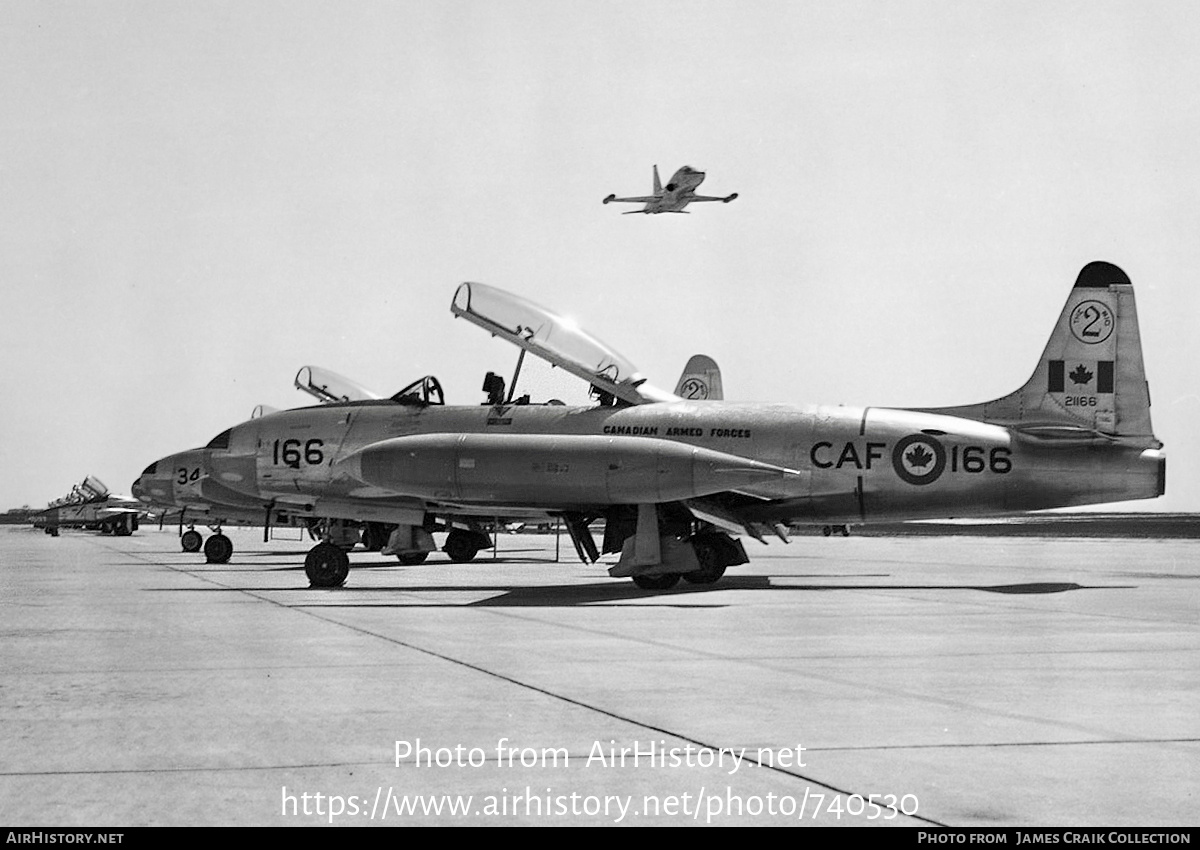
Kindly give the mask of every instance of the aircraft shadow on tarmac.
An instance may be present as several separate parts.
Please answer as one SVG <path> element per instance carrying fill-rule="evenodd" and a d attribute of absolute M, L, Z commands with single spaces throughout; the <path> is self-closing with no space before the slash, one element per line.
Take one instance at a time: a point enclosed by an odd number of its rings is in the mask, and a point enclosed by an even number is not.
<path fill-rule="evenodd" d="M 732 590 L 786 592 L 866 591 L 977 591 L 1002 594 L 1049 594 L 1080 590 L 1112 589 L 1108 587 L 1090 587 L 1073 583 L 1030 583 L 1010 585 L 810 584 L 774 584 L 769 576 L 724 578 L 716 585 L 680 585 L 670 591 L 645 591 L 628 582 L 608 582 L 584 585 L 551 585 L 520 587 L 506 586 L 439 585 L 356 588 L 342 588 L 331 593 L 377 593 L 386 591 L 431 593 L 498 592 L 498 596 L 467 603 L 425 603 L 347 602 L 343 605 L 335 602 L 313 602 L 314 607 L 566 607 L 584 604 L 638 602 L 638 607 L 645 607 L 648 600 L 666 607 L 729 607 L 727 602 L 714 600 L 711 604 L 683 602 L 681 598 Z M 305 602 L 292 607 L 307 607 Z"/>
<path fill-rule="evenodd" d="M 865 573 L 836 576 L 726 576 L 714 585 L 694 585 L 683 582 L 668 591 L 650 591 L 639 588 L 631 582 L 605 580 L 591 584 L 571 584 L 516 586 L 509 584 L 423 584 L 376 586 L 351 586 L 320 590 L 322 601 L 312 601 L 312 607 L 412 608 L 420 607 L 565 607 L 585 604 L 635 602 L 642 608 L 651 600 L 667 607 L 728 607 L 728 602 L 714 600 L 711 604 L 684 602 L 681 598 L 727 591 L 817 592 L 944 591 L 973 591 L 1005 595 L 1042 595 L 1084 590 L 1130 589 L 1134 586 L 1089 586 L 1071 582 L 1037 582 L 989 585 L 968 584 L 844 583 L 796 583 L 799 578 L 841 578 L 878 579 L 887 577 L 886 573 Z M 472 602 L 406 602 L 353 601 L 355 595 L 389 593 L 494 593 L 498 595 Z M 408 577 L 416 577 L 417 572 L 449 566 L 441 561 L 405 567 L 390 560 L 373 563 L 354 563 L 350 572 L 379 569 L 400 570 Z M 275 566 L 260 562 L 250 568 L 198 566 L 198 573 L 298 572 L 305 568 L 290 561 L 285 565 Z M 201 592 L 253 591 L 257 592 L 308 591 L 306 586 L 243 588 L 221 587 L 194 588 Z M 501 558 L 457 566 L 483 568 L 508 562 L 530 565 L 529 558 Z M 330 595 L 350 596 L 344 603 L 330 601 Z M 285 553 L 251 553 L 279 557 Z M 308 607 L 309 603 L 299 602 L 290 607 Z M 152 588 L 177 592 L 179 588 Z M 553 560 L 538 563 L 553 566 Z"/>

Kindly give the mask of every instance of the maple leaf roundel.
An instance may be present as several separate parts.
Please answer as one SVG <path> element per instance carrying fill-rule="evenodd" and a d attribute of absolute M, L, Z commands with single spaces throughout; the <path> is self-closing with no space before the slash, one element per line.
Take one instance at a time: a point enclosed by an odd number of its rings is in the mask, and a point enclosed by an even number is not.
<path fill-rule="evenodd" d="M 923 485 L 931 483 L 940 477 L 946 465 L 946 452 L 939 440 L 924 434 L 914 434 L 900 440 L 893 449 L 892 454 L 893 467 L 901 480 L 914 485 Z"/>

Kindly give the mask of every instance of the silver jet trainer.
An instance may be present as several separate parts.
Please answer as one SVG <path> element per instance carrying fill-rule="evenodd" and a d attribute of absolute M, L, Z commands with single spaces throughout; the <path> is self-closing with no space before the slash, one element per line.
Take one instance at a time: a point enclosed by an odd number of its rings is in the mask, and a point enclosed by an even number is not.
<path fill-rule="evenodd" d="M 644 204 L 643 209 L 627 211 L 623 214 L 632 214 L 689 213 L 685 208 L 692 202 L 716 202 L 729 203 L 738 197 L 737 192 L 726 196 L 705 196 L 696 194 L 696 190 L 706 177 L 705 173 L 686 165 L 677 170 L 665 187 L 661 183 L 656 164 L 653 168 L 653 194 L 649 196 L 625 197 L 619 198 L 613 193 L 604 198 L 602 203 L 606 205 L 613 202 L 622 203 L 637 203 Z"/>
<path fill-rule="evenodd" d="M 651 386 L 619 353 L 536 304 L 480 283 L 463 283 L 454 295 L 451 312 L 539 357 L 589 382 L 598 404 L 582 408 L 513 398 L 521 360 L 507 395 L 501 378 L 489 373 L 487 405 L 445 406 L 437 380 L 428 377 L 388 399 L 350 401 L 266 414 L 221 433 L 204 451 L 204 478 L 264 511 L 286 509 L 308 515 L 387 524 L 390 551 L 403 558 L 432 549 L 429 530 L 450 529 L 445 549 L 456 561 L 486 545 L 486 535 L 456 526 L 456 519 L 545 515 L 563 518 L 581 559 L 595 562 L 602 552 L 621 555 L 609 572 L 649 589 L 667 589 L 681 578 L 701 585 L 718 581 L 727 567 L 748 562 L 737 535 L 788 537 L 789 524 L 838 524 L 986 515 L 1156 497 L 1165 491 L 1165 459 L 1152 430 L 1132 284 L 1122 269 L 1097 261 L 1082 269 L 1032 376 L 1017 392 L 992 401 L 959 407 L 915 409 L 690 401 Z M 348 557 L 327 539 L 309 551 L 305 569 L 313 587 L 337 587 L 347 579 Z M 599 549 L 588 524 L 606 520 Z M 156 484 L 144 474 L 139 492 Z"/>

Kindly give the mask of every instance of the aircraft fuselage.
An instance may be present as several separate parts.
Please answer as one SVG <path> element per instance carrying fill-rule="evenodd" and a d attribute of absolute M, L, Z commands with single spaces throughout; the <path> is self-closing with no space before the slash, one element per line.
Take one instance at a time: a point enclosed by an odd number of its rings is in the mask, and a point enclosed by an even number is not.
<path fill-rule="evenodd" d="M 584 510 L 603 506 L 604 498 L 590 496 L 598 472 L 570 444 L 556 448 L 555 439 L 572 436 L 670 442 L 790 471 L 785 475 L 749 475 L 721 489 L 696 482 L 694 492 L 662 498 L 630 492 L 607 503 L 638 503 L 702 497 L 732 488 L 742 515 L 754 521 L 840 523 L 991 514 L 1153 497 L 1162 493 L 1163 459 L 1156 449 L 1087 443 L 1068 446 L 1017 435 L 1005 427 L 942 415 L 895 409 L 681 402 L 622 407 L 575 407 L 528 405 L 492 407 L 409 406 L 384 401 L 315 407 L 271 414 L 233 428 L 226 449 L 206 450 L 213 483 L 249 498 L 283 504 L 322 501 L 325 516 L 343 502 L 346 517 L 362 518 L 365 504 L 378 516 L 409 522 L 421 500 L 486 511 L 512 505 Z M 444 449 L 425 441 L 424 455 L 434 460 L 409 487 L 396 483 L 396 457 L 408 455 L 401 440 L 391 455 L 355 454 L 370 446 L 413 435 L 447 435 Z M 470 435 L 531 435 L 508 447 Z M 656 461 L 660 467 L 678 462 L 666 453 Z M 387 487 L 371 485 L 373 476 L 389 482 Z M 562 497 L 573 490 L 579 494 L 573 502 Z M 619 459 L 622 444 L 610 440 Z"/>

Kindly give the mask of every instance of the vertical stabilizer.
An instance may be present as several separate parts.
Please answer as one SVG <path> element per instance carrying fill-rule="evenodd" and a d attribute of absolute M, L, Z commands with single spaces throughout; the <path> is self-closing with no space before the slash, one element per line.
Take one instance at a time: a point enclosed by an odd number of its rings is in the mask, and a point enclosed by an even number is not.
<path fill-rule="evenodd" d="M 677 396 L 690 400 L 709 400 L 716 401 L 723 400 L 723 388 L 721 374 L 718 366 L 714 360 L 706 355 L 699 354 L 691 357 L 685 366 L 674 391 Z"/>
<path fill-rule="evenodd" d="M 663 193 L 662 187 L 656 163 L 653 167 L 653 194 L 657 196 Z"/>
<path fill-rule="evenodd" d="M 1162 445 L 1154 436 L 1151 425 L 1149 389 L 1146 381 L 1132 281 L 1119 267 L 1098 260 L 1082 268 L 1032 377 L 1017 392 L 989 402 L 959 407 L 925 410 L 998 424 L 1047 439 L 1104 438 L 1133 446 L 1158 448 Z"/>

